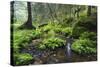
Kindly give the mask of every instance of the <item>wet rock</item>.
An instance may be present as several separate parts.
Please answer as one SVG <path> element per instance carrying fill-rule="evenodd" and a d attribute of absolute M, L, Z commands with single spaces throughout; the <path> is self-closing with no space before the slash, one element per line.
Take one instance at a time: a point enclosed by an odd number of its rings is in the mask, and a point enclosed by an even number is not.
<path fill-rule="evenodd" d="M 38 58 L 35 58 L 35 60 L 34 64 L 43 64 L 43 61 Z"/>
<path fill-rule="evenodd" d="M 37 44 L 35 42 L 38 42 L 39 43 L 38 39 L 35 40 L 37 41 L 33 41 L 27 48 L 29 49 L 24 49 L 20 51 L 23 53 L 28 53 L 32 55 L 35 59 L 34 58 L 34 62 L 31 63 L 34 64 L 51 64 L 58 63 L 71 62 L 78 62 L 87 61 L 96 60 L 96 56 L 95 56 L 91 58 L 91 56 L 84 56 L 86 57 L 78 55 L 75 53 L 75 55 L 72 51 L 72 55 L 71 58 L 68 57 L 65 52 L 65 48 L 58 48 L 55 50 L 47 50 L 49 49 L 45 50 L 41 50 L 43 51 L 36 49 L 36 47 L 34 47 L 33 43 L 34 42 L 34 44 Z M 70 59 L 70 60 L 69 61 L 69 59 Z"/>
<path fill-rule="evenodd" d="M 56 56 L 56 54 L 53 54 L 53 56 Z"/>
<path fill-rule="evenodd" d="M 60 61 L 56 58 L 55 61 L 56 63 Z"/>
<path fill-rule="evenodd" d="M 42 40 L 43 39 L 34 39 L 36 40 L 32 40 L 32 44 L 34 45 L 38 45 Z"/>

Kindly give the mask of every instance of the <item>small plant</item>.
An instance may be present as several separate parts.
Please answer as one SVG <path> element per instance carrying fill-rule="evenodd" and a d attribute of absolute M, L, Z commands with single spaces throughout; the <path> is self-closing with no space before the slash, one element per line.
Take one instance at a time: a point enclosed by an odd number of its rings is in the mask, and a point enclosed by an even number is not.
<path fill-rule="evenodd" d="M 19 49 L 27 46 L 27 44 L 32 38 L 32 31 L 30 30 L 22 30 L 24 31 L 18 30 L 20 31 L 14 31 L 14 36 L 13 37 L 14 41 L 13 39 L 13 45 L 10 46 L 13 48 L 14 48 L 14 52 L 17 53 L 20 51 Z"/>
<path fill-rule="evenodd" d="M 95 47 L 96 44 L 97 43 L 88 39 L 80 39 L 78 40 L 77 40 L 73 43 L 71 47 L 73 51 L 74 51 L 80 54 L 87 54 L 96 53 L 96 45 Z"/>
<path fill-rule="evenodd" d="M 20 54 L 15 54 L 14 57 L 14 64 L 17 65 L 25 65 L 30 63 L 33 59 L 33 58 L 30 54 L 26 53 L 21 53 L 23 54 L 18 53 Z"/>
<path fill-rule="evenodd" d="M 84 34 L 83 32 L 79 38 L 81 39 L 85 39 L 86 38 L 94 41 L 97 40 L 97 37 L 95 32 L 84 32 Z"/>
<path fill-rule="evenodd" d="M 48 23 L 47 25 L 41 28 L 41 29 L 43 32 L 47 32 L 51 30 L 55 30 L 53 31 L 57 32 L 61 31 L 61 25 L 53 23 Z"/>
<path fill-rule="evenodd" d="M 41 29 L 37 28 L 36 30 L 33 30 L 33 38 L 40 38 L 40 37 L 42 33 Z"/>
<path fill-rule="evenodd" d="M 81 27 L 75 27 L 74 29 L 73 27 L 72 34 L 74 38 L 76 38 L 80 37 L 80 36 L 83 32 L 87 31 L 85 28 Z"/>
<path fill-rule="evenodd" d="M 41 28 L 41 29 L 43 32 L 47 32 L 51 30 L 53 26 L 51 24 L 47 24 L 47 25 Z"/>
<path fill-rule="evenodd" d="M 44 39 L 42 43 L 42 44 L 39 45 L 39 48 L 44 49 L 46 48 L 55 49 L 55 48 L 63 46 L 65 41 L 62 39 L 55 37 L 50 37 L 52 38 Z"/>
<path fill-rule="evenodd" d="M 45 46 L 47 45 L 41 44 L 36 48 L 42 49 L 46 49 L 47 47 Z"/>
<path fill-rule="evenodd" d="M 95 18 L 92 18 L 93 16 L 89 17 L 86 17 L 80 18 L 76 24 L 75 23 L 76 27 L 78 27 L 76 26 L 86 28 L 87 31 L 96 31 L 97 26 L 97 22 Z"/>
<path fill-rule="evenodd" d="M 72 28 L 71 27 L 67 27 L 62 29 L 62 33 L 65 33 L 65 36 L 72 35 Z"/>

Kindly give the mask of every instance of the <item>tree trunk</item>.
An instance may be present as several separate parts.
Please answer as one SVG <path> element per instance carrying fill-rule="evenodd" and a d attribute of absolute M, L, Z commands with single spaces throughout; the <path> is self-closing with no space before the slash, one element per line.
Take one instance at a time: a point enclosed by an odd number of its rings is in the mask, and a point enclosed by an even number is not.
<path fill-rule="evenodd" d="M 87 11 L 87 16 L 91 16 L 91 6 L 86 7 L 88 8 Z"/>
<path fill-rule="evenodd" d="M 31 6 L 31 2 L 27 2 L 27 6 L 28 14 L 28 18 L 26 22 L 20 27 L 22 29 L 24 28 L 31 29 L 36 27 L 33 27 L 32 22 L 32 17 Z"/>
<path fill-rule="evenodd" d="M 27 22 L 23 25 L 27 28 L 32 28 L 33 27 L 32 24 L 32 18 L 31 7 L 31 3 L 29 2 L 27 2 L 27 7 L 28 13 L 28 17 Z"/>
<path fill-rule="evenodd" d="M 49 14 L 50 14 L 53 22 L 54 22 L 54 18 L 52 14 L 53 13 L 51 8 L 49 4 L 47 4 L 49 10 Z"/>
<path fill-rule="evenodd" d="M 10 9 L 11 7 L 11 14 L 10 12 L 11 16 L 11 24 L 15 23 L 14 22 L 14 1 L 12 1 L 11 4 Z"/>

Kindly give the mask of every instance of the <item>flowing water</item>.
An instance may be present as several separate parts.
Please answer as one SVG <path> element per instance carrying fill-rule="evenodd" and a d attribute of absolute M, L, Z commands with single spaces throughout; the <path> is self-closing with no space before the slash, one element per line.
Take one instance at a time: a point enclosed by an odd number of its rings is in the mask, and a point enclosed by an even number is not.
<path fill-rule="evenodd" d="M 29 44 L 30 45 L 26 48 L 20 51 L 23 53 L 29 53 L 33 56 L 34 60 L 35 61 L 29 64 L 52 64 L 61 63 L 76 62 L 92 61 L 96 61 L 97 60 L 97 56 L 95 55 L 79 55 L 73 52 L 71 49 L 72 40 L 69 38 L 67 38 L 66 46 L 64 47 L 58 48 L 54 50 L 47 50 L 49 49 L 45 50 L 40 50 L 36 49 L 33 45 L 35 45 L 33 43 Z"/>
<path fill-rule="evenodd" d="M 71 44 L 69 43 L 67 43 L 66 48 L 66 52 L 65 50 L 66 54 L 67 58 L 68 56 L 68 61 L 70 61 L 71 55 L 72 57 L 71 50 L 71 46 L 70 48 Z"/>
<path fill-rule="evenodd" d="M 66 51 L 66 55 L 69 59 L 69 62 L 72 55 L 71 49 L 71 45 L 73 40 L 71 37 L 67 37 L 66 42 L 66 46 L 65 44 L 66 48 L 64 49 L 66 49 L 65 53 Z"/>

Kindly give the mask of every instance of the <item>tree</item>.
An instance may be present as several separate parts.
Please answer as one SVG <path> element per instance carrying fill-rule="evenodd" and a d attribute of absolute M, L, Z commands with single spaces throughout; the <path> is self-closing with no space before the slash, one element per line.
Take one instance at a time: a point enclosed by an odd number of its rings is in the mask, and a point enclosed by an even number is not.
<path fill-rule="evenodd" d="M 27 21 L 19 28 L 25 28 L 30 29 L 35 28 L 32 24 L 32 17 L 31 6 L 31 2 L 27 2 L 27 5 L 28 17 Z"/>
<path fill-rule="evenodd" d="M 14 22 L 14 1 L 11 1 L 11 7 L 10 5 L 11 9 L 11 24 L 15 23 Z"/>
<path fill-rule="evenodd" d="M 53 21 L 54 21 L 54 16 L 52 14 L 53 12 L 49 4 L 47 4 L 48 8 L 50 13 L 48 14 L 50 14 Z"/>
<path fill-rule="evenodd" d="M 87 16 L 90 16 L 91 14 L 91 6 L 88 6 L 87 9 Z"/>

